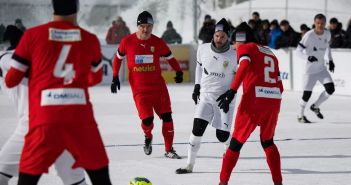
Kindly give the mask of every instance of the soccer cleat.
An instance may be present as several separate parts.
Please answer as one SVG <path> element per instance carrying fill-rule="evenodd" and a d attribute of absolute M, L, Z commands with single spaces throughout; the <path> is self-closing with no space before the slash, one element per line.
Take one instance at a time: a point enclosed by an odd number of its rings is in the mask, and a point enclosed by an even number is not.
<path fill-rule="evenodd" d="M 315 107 L 315 104 L 312 104 L 310 108 L 310 110 L 314 112 L 318 118 L 323 119 L 324 118 L 320 111 L 320 109 Z"/>
<path fill-rule="evenodd" d="M 152 138 L 149 138 L 145 137 L 144 152 L 146 155 L 150 155 L 152 152 Z"/>
<path fill-rule="evenodd" d="M 180 168 L 176 170 L 176 174 L 183 174 L 192 173 L 193 169 L 193 166 L 189 164 L 190 165 L 186 165 L 188 166 L 184 168 Z"/>
<path fill-rule="evenodd" d="M 181 159 L 181 158 L 176 152 L 173 148 L 173 146 L 170 151 L 165 153 L 166 154 L 164 154 L 166 158 L 177 159 Z"/>
<path fill-rule="evenodd" d="M 303 117 L 298 117 L 298 122 L 303 123 L 312 123 L 312 122 L 308 120 L 305 116 L 301 116 Z"/>

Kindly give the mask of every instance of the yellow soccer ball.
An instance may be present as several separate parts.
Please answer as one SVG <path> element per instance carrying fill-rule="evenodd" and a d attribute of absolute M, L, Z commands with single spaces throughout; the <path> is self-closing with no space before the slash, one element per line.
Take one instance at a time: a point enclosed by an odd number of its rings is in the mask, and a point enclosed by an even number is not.
<path fill-rule="evenodd" d="M 152 185 L 152 183 L 147 178 L 143 177 L 136 177 L 132 179 L 128 184 L 129 185 Z"/>

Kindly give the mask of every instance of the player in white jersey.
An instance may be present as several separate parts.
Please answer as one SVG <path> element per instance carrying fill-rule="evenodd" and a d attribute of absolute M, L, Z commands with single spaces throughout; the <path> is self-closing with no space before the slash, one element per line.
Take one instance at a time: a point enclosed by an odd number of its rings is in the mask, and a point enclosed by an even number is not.
<path fill-rule="evenodd" d="M 314 19 L 315 28 L 309 31 L 304 35 L 299 44 L 297 48 L 297 53 L 306 60 L 306 67 L 304 76 L 303 81 L 303 94 L 302 98 L 300 102 L 300 111 L 298 117 L 298 121 L 302 123 L 312 123 L 304 116 L 304 111 L 307 103 L 311 96 L 313 88 L 317 81 L 324 85 L 325 91 L 322 92 L 317 100 L 309 108 L 316 114 L 318 118 L 323 119 L 323 116 L 320 111 L 320 105 L 329 98 L 329 96 L 333 94 L 335 90 L 334 84 L 330 74 L 327 69 L 325 61 L 328 61 L 329 67 L 329 72 L 334 72 L 335 66 L 332 57 L 330 47 L 330 43 L 331 35 L 329 31 L 325 29 L 326 17 L 322 14 L 317 14 Z"/>
<path fill-rule="evenodd" d="M 219 109 L 216 99 L 228 89 L 233 79 L 237 67 L 236 52 L 230 45 L 228 39 L 229 25 L 223 17 L 216 25 L 215 31 L 212 42 L 200 45 L 197 52 L 197 62 L 194 91 L 192 97 L 194 101 L 197 105 L 194 120 L 192 132 L 190 136 L 189 143 L 187 165 L 185 168 L 180 168 L 176 170 L 176 174 L 192 173 L 197 153 L 200 147 L 202 137 L 208 124 L 211 124 L 216 130 L 217 139 L 224 144 L 226 150 L 228 148 L 230 132 L 233 120 L 234 108 L 234 100 L 231 104 L 228 113 L 225 113 Z"/>
<path fill-rule="evenodd" d="M 15 106 L 19 120 L 18 124 L 14 132 L 1 148 L 0 153 L 0 185 L 8 185 L 11 178 L 18 175 L 19 160 L 24 143 L 24 138 L 28 130 L 28 88 L 25 78 L 21 83 L 21 84 L 11 89 L 7 88 L 3 82 L 0 83 L 1 88 L 9 97 Z M 71 154 L 66 151 L 55 161 L 55 169 L 65 185 L 86 185 L 84 171 L 80 168 L 72 170 L 73 163 L 75 162 Z M 11 45 L 5 53 L 0 54 L 0 68 L 2 72 L 1 76 L 5 76 L 7 72 L 10 68 L 12 63 L 12 55 L 23 33 L 16 26 L 11 25 L 6 28 L 5 34 L 5 40 L 9 39 Z"/>

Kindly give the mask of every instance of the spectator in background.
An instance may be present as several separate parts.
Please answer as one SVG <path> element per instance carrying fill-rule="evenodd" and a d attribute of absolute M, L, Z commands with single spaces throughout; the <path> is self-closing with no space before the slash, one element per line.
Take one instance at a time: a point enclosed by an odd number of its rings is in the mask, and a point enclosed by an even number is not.
<path fill-rule="evenodd" d="M 276 42 L 278 38 L 282 34 L 278 24 L 278 22 L 276 19 L 274 20 L 270 23 L 270 37 L 269 41 L 268 46 L 273 49 L 276 49 Z"/>
<path fill-rule="evenodd" d="M 345 35 L 345 47 L 347 48 L 351 48 L 351 18 L 348 23 L 348 25 Z"/>
<path fill-rule="evenodd" d="M 305 24 L 301 24 L 300 27 L 300 40 L 301 40 L 305 33 L 311 29 Z"/>
<path fill-rule="evenodd" d="M 21 19 L 17 18 L 15 21 L 15 26 L 19 29 L 24 32 L 26 29 L 26 28 L 23 24 Z"/>
<path fill-rule="evenodd" d="M 130 34 L 130 31 L 123 19 L 119 16 L 116 21 L 114 21 L 113 20 L 112 25 L 109 29 L 105 39 L 107 44 L 118 44 L 121 42 L 122 38 Z"/>
<path fill-rule="evenodd" d="M 205 18 L 202 28 L 200 30 L 199 35 L 199 39 L 202 40 L 203 43 L 210 43 L 212 39 L 213 35 L 215 31 L 215 23 L 211 17 L 210 15 L 206 15 Z"/>
<path fill-rule="evenodd" d="M 260 14 L 257 12 L 253 12 L 252 15 L 252 19 L 256 22 L 256 26 L 259 27 L 260 27 L 262 22 L 260 18 Z"/>
<path fill-rule="evenodd" d="M 173 25 L 171 21 L 168 21 L 167 24 L 166 30 L 162 35 L 162 39 L 168 44 L 181 44 L 182 42 L 182 38 L 176 31 L 173 27 Z"/>
<path fill-rule="evenodd" d="M 254 33 L 255 38 L 257 41 L 260 40 L 259 37 L 259 27 L 257 23 L 254 19 L 250 19 L 248 22 L 249 27 L 251 28 Z"/>
<path fill-rule="evenodd" d="M 6 26 L 5 28 L 4 24 L 0 24 L 0 43 L 2 43 L 4 39 L 3 38 L 4 32 L 5 34 Z"/>
<path fill-rule="evenodd" d="M 299 40 L 299 34 L 292 28 L 287 20 L 282 20 L 280 24 L 280 28 L 282 32 L 282 34 L 277 38 L 276 43 L 276 49 L 284 48 L 289 47 L 297 47 Z"/>
<path fill-rule="evenodd" d="M 259 44 L 266 46 L 267 46 L 270 38 L 270 26 L 269 21 L 265 19 L 266 20 L 262 20 L 261 24 L 261 28 L 258 31 L 258 38 Z"/>
<path fill-rule="evenodd" d="M 342 25 L 340 26 L 339 22 L 336 17 L 332 18 L 331 18 L 329 22 L 330 23 L 329 28 L 329 29 L 331 33 L 331 40 L 330 47 L 333 48 L 342 48 L 344 45 L 345 34 L 342 30 Z"/>
<path fill-rule="evenodd" d="M 231 46 L 233 44 L 233 40 L 232 36 L 235 30 L 235 28 L 230 20 L 228 19 L 227 21 L 229 25 L 229 41 Z"/>

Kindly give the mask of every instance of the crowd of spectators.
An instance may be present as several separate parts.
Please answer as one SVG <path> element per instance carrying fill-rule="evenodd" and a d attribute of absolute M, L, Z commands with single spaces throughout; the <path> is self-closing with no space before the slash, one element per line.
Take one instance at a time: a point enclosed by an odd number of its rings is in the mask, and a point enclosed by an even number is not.
<path fill-rule="evenodd" d="M 0 44 L 4 42 L 5 38 L 4 40 L 4 35 L 6 28 L 6 26 L 4 24 L 0 23 Z M 14 23 L 15 26 L 19 29 L 23 31 L 27 30 L 26 29 L 26 28 L 23 24 L 21 19 L 17 18 Z"/>

